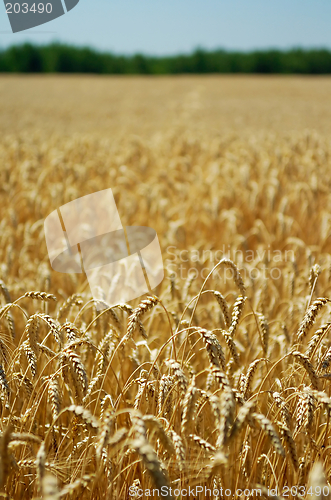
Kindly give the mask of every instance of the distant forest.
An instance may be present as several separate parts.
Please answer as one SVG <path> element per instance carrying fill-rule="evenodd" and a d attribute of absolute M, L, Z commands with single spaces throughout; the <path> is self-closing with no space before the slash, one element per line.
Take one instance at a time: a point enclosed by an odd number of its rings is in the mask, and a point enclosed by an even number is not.
<path fill-rule="evenodd" d="M 188 55 L 161 56 L 157 57 L 138 54 L 127 56 L 99 52 L 88 48 L 82 48 L 55 43 L 47 46 L 37 46 L 29 44 L 14 46 L 0 51 L 0 72 L 37 73 L 81 73 L 104 74 L 143 74 L 147 75 L 178 74 L 231 73 L 288 74 L 331 74 L 331 51 L 326 49 L 293 49 L 285 51 L 275 50 L 266 50 L 247 52 L 240 52 L 220 50 L 210 51 L 198 49 Z"/>

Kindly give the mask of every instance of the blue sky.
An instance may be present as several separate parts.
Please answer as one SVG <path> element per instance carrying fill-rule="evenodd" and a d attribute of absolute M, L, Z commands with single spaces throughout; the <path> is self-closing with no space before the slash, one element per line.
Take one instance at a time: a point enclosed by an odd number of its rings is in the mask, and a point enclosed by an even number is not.
<path fill-rule="evenodd" d="M 246 50 L 271 47 L 288 48 L 296 46 L 307 47 L 327 47 L 331 49 L 331 0 L 81 0 L 75 8 L 60 18 L 34 29 L 15 34 L 11 33 L 4 5 L 0 0 L 0 48 L 28 41 L 35 43 L 47 43 L 55 40 L 81 46 L 86 45 L 103 50 L 126 54 L 140 52 L 159 55 L 190 51 L 198 46 L 208 49 L 222 48 Z"/>

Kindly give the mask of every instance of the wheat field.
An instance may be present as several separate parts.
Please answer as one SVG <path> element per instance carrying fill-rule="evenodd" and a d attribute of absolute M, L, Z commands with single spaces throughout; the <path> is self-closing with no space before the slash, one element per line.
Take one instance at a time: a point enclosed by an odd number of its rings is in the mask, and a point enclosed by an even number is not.
<path fill-rule="evenodd" d="M 327 78 L 258 77 L 207 77 L 147 78 L 0 76 L 0 209 L 0 395 L 1 401 L 0 498 L 69 499 L 185 498 L 222 500 L 267 497 L 308 499 L 328 498 L 331 481 L 331 393 L 331 107 L 329 101 L 331 80 Z M 54 210 L 73 199 L 111 187 L 124 225 L 146 225 L 158 231 L 166 278 L 152 293 L 129 303 L 99 311 L 91 295 L 85 275 L 57 273 L 50 266 L 44 236 L 44 219 Z"/>

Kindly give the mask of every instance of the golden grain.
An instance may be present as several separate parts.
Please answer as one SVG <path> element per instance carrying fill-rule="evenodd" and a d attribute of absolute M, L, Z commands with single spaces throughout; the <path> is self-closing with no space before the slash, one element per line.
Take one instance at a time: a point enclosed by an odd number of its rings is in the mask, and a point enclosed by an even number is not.
<path fill-rule="evenodd" d="M 131 485 L 144 489 L 201 486 L 245 489 L 261 483 L 262 494 L 278 486 L 278 496 L 286 486 L 330 483 L 330 379 L 331 351 L 329 307 L 331 275 L 330 162 L 330 110 L 325 104 L 330 93 L 329 79 L 216 78 L 62 78 L 0 78 L 0 88 L 8 98 L 2 103 L 0 153 L 1 216 L 0 225 L 0 493 L 7 498 L 129 499 Z M 51 212 L 74 199 L 111 187 L 124 225 L 152 226 L 158 233 L 167 278 L 147 296 L 100 311 L 91 296 L 85 275 L 53 272 L 48 261 L 42 222 Z"/>

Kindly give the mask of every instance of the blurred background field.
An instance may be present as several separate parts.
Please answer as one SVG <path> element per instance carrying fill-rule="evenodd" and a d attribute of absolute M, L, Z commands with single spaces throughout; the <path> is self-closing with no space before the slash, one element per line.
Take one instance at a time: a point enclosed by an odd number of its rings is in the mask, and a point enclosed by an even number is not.
<path fill-rule="evenodd" d="M 196 131 L 209 137 L 224 133 L 245 134 L 250 132 L 281 133 L 310 129 L 322 133 L 328 133 L 331 128 L 331 109 L 329 97 L 331 93 L 331 78 L 327 76 L 217 75 L 173 76 L 151 77 L 146 76 L 36 75 L 7 75 L 0 76 L 0 129 L 2 134 L 22 134 L 30 137 L 37 132 L 45 136 L 55 134 L 69 137 L 75 134 L 88 134 L 102 136 L 112 141 L 122 135 L 135 134 L 150 139 L 159 132 Z"/>

